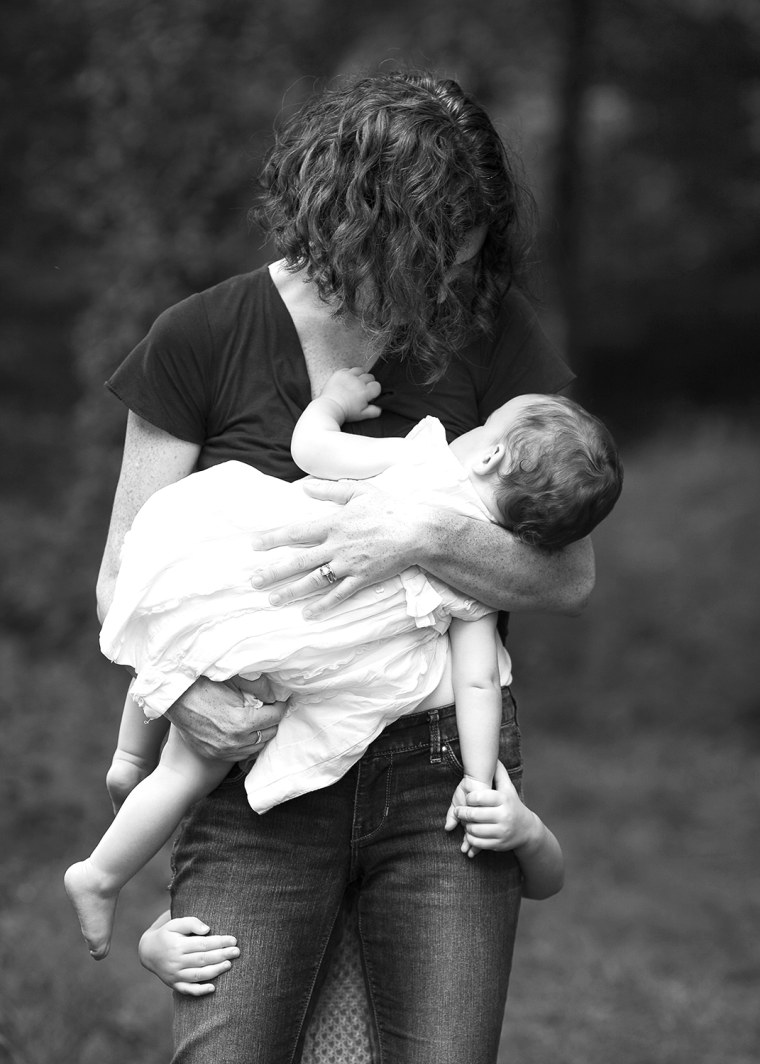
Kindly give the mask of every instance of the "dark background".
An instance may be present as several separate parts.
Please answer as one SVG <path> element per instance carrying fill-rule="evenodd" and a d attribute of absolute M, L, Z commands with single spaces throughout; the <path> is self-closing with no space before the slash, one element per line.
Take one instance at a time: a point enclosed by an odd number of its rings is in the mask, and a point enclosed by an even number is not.
<path fill-rule="evenodd" d="M 383 64 L 425 66 L 455 77 L 481 100 L 522 159 L 542 210 L 532 289 L 543 323 L 581 376 L 581 397 L 618 435 L 627 471 L 623 500 L 595 537 L 600 578 L 592 604 L 582 618 L 516 617 L 511 642 L 528 764 L 528 799 L 558 833 L 567 854 L 569 883 L 558 899 L 525 906 L 502 1048 L 504 1064 L 755 1063 L 760 1052 L 757 839 L 760 745 L 758 702 L 760 442 L 756 425 L 760 378 L 760 6 L 753 0 L 403 0 L 367 8 L 347 0 L 15 0 L 4 5 L 0 52 L 0 444 L 2 570 L 0 574 L 0 758 L 0 1060 L 23 1064 L 168 1060 L 169 994 L 136 963 L 138 933 L 165 905 L 165 854 L 124 892 L 112 955 L 100 965 L 90 962 L 61 888 L 62 869 L 90 849 L 110 818 L 103 780 L 114 743 L 125 681 L 98 653 L 93 587 L 116 479 L 125 416 L 101 384 L 166 305 L 268 257 L 246 220 L 258 161 L 278 112 L 336 73 Z"/>

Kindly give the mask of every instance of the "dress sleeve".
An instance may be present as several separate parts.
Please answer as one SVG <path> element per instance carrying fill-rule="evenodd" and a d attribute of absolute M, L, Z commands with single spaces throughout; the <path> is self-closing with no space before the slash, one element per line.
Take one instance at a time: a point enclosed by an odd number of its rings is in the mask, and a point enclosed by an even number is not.
<path fill-rule="evenodd" d="M 132 351 L 104 385 L 132 411 L 152 424 L 183 440 L 203 444 L 207 434 L 207 413 L 209 409 L 213 359 L 213 344 L 207 317 L 200 296 L 194 295 L 166 310 L 158 317 L 147 335 Z"/>
<path fill-rule="evenodd" d="M 485 386 L 480 398 L 480 414 L 484 421 L 495 409 L 514 396 L 529 393 L 555 394 L 568 386 L 575 379 L 575 375 L 545 334 L 532 307 L 524 295 L 516 289 L 511 289 L 506 298 L 503 310 L 498 322 L 488 371 L 485 378 Z"/>

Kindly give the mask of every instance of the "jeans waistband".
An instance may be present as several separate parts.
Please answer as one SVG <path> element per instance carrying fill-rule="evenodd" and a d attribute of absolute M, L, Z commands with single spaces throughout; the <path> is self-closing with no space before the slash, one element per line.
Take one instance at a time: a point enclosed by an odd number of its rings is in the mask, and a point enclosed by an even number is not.
<path fill-rule="evenodd" d="M 443 738 L 448 738 L 455 729 L 456 711 L 454 703 L 422 712 L 406 715 L 388 725 L 378 737 L 370 744 L 365 756 L 383 755 L 393 749 L 411 749 L 417 747 L 429 747 L 434 760 L 440 752 Z M 502 723 L 507 723 L 516 719 L 516 707 L 509 688 L 502 688 Z"/>

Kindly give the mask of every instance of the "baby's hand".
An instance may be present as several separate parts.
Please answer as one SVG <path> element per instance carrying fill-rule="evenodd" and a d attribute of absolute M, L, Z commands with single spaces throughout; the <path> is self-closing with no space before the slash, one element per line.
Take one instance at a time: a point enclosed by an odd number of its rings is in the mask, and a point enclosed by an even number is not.
<path fill-rule="evenodd" d="M 169 919 L 169 912 L 164 912 L 142 936 L 138 948 L 138 955 L 144 967 L 155 974 L 168 986 L 179 993 L 194 996 L 202 996 L 213 992 L 215 988 L 212 981 L 230 968 L 233 960 L 240 954 L 235 937 L 223 935 L 210 936 L 208 926 L 195 917 Z"/>
<path fill-rule="evenodd" d="M 381 386 L 370 373 L 355 367 L 350 369 L 341 369 L 332 374 L 319 397 L 331 399 L 341 407 L 346 421 L 364 420 L 378 417 L 382 410 L 372 402 L 381 393 Z"/>
<path fill-rule="evenodd" d="M 469 797 L 481 791 L 491 792 L 486 784 L 469 776 L 465 775 L 453 794 L 449 809 L 448 808 L 445 824 L 445 830 L 451 831 L 460 823 L 459 810 L 468 805 Z M 480 849 L 467 841 L 466 834 L 462 846 L 462 852 L 473 858 Z"/>
<path fill-rule="evenodd" d="M 461 823 L 465 833 L 461 849 L 468 856 L 473 857 L 481 850 L 492 850 L 501 851 L 514 850 L 532 839 L 536 830 L 536 816 L 522 802 L 513 785 L 507 771 L 501 763 L 497 763 L 493 790 L 481 785 L 465 787 L 463 782 L 454 794 L 445 825 L 446 830 L 452 830 L 457 823 Z M 464 802 L 459 800 L 464 787 Z"/>

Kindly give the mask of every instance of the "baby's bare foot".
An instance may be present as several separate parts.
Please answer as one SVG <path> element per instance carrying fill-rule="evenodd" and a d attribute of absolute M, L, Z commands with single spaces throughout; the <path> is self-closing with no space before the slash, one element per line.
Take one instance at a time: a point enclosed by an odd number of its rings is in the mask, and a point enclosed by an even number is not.
<path fill-rule="evenodd" d="M 150 772 L 150 768 L 147 764 L 129 761 L 121 757 L 117 753 L 106 775 L 106 786 L 115 814 L 119 811 L 120 807 L 131 792 Z"/>
<path fill-rule="evenodd" d="M 96 960 L 103 959 L 108 954 L 119 892 L 103 888 L 102 877 L 87 859 L 69 867 L 64 876 L 64 885 L 68 896 L 78 916 L 83 936 L 90 950 L 91 957 Z"/>

